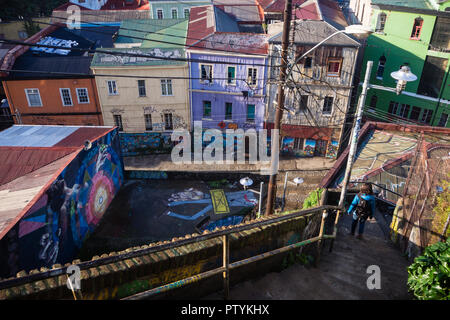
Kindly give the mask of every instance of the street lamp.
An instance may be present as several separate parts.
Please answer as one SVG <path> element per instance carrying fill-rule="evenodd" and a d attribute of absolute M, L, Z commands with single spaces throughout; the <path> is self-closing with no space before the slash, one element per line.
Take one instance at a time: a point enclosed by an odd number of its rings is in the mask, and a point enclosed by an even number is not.
<path fill-rule="evenodd" d="M 297 178 L 293 178 L 295 179 L 293 180 L 297 187 L 300 183 L 301 185 L 304 181 L 303 178 L 295 177 Z"/>
<path fill-rule="evenodd" d="M 397 80 L 396 92 L 398 96 L 405 88 L 407 83 L 408 82 L 417 80 L 417 76 L 412 73 L 410 67 L 406 65 L 404 65 L 397 71 L 391 73 L 391 77 L 392 77 Z"/>
<path fill-rule="evenodd" d="M 247 177 L 240 179 L 240 184 L 244 186 L 244 190 L 247 190 L 245 189 L 253 184 L 253 180 L 251 178 Z"/>

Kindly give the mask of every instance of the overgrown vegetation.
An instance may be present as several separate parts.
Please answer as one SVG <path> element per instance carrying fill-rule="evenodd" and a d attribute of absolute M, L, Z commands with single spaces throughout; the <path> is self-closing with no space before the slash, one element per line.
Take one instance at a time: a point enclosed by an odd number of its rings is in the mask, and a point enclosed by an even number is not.
<path fill-rule="evenodd" d="M 283 260 L 282 264 L 282 268 L 284 269 L 289 267 L 297 263 L 299 263 L 307 267 L 313 264 L 314 262 L 314 257 L 308 254 L 295 252 L 291 252 L 287 254 L 287 255 Z"/>
<path fill-rule="evenodd" d="M 318 206 L 320 202 L 321 197 L 324 190 L 325 189 L 318 188 L 318 189 L 311 191 L 307 198 L 304 200 L 302 209 L 306 209 Z"/>
<path fill-rule="evenodd" d="M 415 258 L 414 263 L 408 267 L 408 285 L 411 291 L 414 293 L 415 297 L 421 300 L 450 300 L 450 238 L 445 242 L 438 242 L 426 248 L 421 256 Z"/>
<path fill-rule="evenodd" d="M 436 196 L 435 203 L 433 210 L 435 214 L 435 218 L 433 220 L 433 230 L 443 236 L 448 238 L 450 235 L 450 229 L 448 220 L 450 213 L 450 181 L 449 181 L 443 179 L 442 192 Z M 448 176 L 450 180 L 450 172 Z"/>

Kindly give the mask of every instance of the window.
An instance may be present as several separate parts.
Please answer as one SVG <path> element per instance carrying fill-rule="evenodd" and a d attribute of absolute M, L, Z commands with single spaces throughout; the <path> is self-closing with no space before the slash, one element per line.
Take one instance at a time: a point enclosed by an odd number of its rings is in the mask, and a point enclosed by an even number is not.
<path fill-rule="evenodd" d="M 257 84 L 257 69 L 255 68 L 248 68 L 247 80 L 250 86 L 251 84 L 252 86 Z"/>
<path fill-rule="evenodd" d="M 123 131 L 122 119 L 121 115 L 113 115 L 115 126 L 117 126 L 119 129 L 119 131 Z"/>
<path fill-rule="evenodd" d="M 162 9 L 158 9 L 157 12 L 157 19 L 163 19 L 163 10 Z"/>
<path fill-rule="evenodd" d="M 383 12 L 379 14 L 378 17 L 377 23 L 375 31 L 378 32 L 384 32 L 385 25 L 387 17 L 387 15 Z"/>
<path fill-rule="evenodd" d="M 201 81 L 208 83 L 212 81 L 212 65 L 201 64 Z"/>
<path fill-rule="evenodd" d="M 413 106 L 409 119 L 416 121 L 420 120 L 419 119 L 420 114 L 421 112 L 421 108 L 414 106 Z"/>
<path fill-rule="evenodd" d="M 117 95 L 118 93 L 117 89 L 116 82 L 115 80 L 111 80 L 107 81 L 108 90 L 108 94 L 111 95 Z"/>
<path fill-rule="evenodd" d="M 26 31 L 18 31 L 18 35 L 20 39 L 27 39 L 28 37 L 28 35 Z"/>
<path fill-rule="evenodd" d="M 417 89 L 417 94 L 419 94 L 437 98 L 440 94 L 443 89 L 442 86 L 446 72 L 448 63 L 448 58 L 443 58 L 431 56 L 426 56 L 425 62 L 422 71 L 418 88 Z"/>
<path fill-rule="evenodd" d="M 304 138 L 294 138 L 294 144 L 293 149 L 296 150 L 302 150 L 303 148 L 304 142 Z"/>
<path fill-rule="evenodd" d="M 370 110 L 374 110 L 376 109 L 377 101 L 377 95 L 372 95 L 370 100 L 369 109 Z"/>
<path fill-rule="evenodd" d="M 414 20 L 414 23 L 410 39 L 417 40 L 421 39 L 420 38 L 420 35 L 423 23 L 423 19 L 419 17 Z"/>
<path fill-rule="evenodd" d="M 203 101 L 203 118 L 211 118 L 211 101 Z"/>
<path fill-rule="evenodd" d="M 165 96 L 171 96 L 172 94 L 172 80 L 170 79 L 162 79 L 161 82 L 162 95 Z"/>
<path fill-rule="evenodd" d="M 173 130 L 172 113 L 165 113 L 164 116 L 165 130 Z"/>
<path fill-rule="evenodd" d="M 26 94 L 27 98 L 28 104 L 30 107 L 42 107 L 42 103 L 39 91 L 39 89 L 25 89 Z"/>
<path fill-rule="evenodd" d="M 227 102 L 226 104 L 225 102 L 225 120 L 231 120 L 232 118 L 232 103 Z"/>
<path fill-rule="evenodd" d="M 342 59 L 340 58 L 330 58 L 328 59 L 327 76 L 339 76 L 340 74 L 341 65 Z"/>
<path fill-rule="evenodd" d="M 398 102 L 390 101 L 390 103 L 388 109 L 388 113 L 395 115 L 397 115 L 399 108 L 399 104 Z"/>
<path fill-rule="evenodd" d="M 436 21 L 435 23 L 433 32 L 430 43 L 430 50 L 449 52 L 450 50 L 450 17 L 436 17 Z"/>
<path fill-rule="evenodd" d="M 439 127 L 445 127 L 447 126 L 448 118 L 449 115 L 445 113 L 442 113 L 439 121 L 438 124 Z"/>
<path fill-rule="evenodd" d="M 190 12 L 189 8 L 185 8 L 184 11 L 184 16 L 185 18 L 189 18 L 190 14 Z"/>
<path fill-rule="evenodd" d="M 152 119 L 151 114 L 144 114 L 145 126 L 145 130 L 147 131 L 151 131 L 153 130 L 152 123 Z"/>
<path fill-rule="evenodd" d="M 176 9 L 171 9 L 172 19 L 177 19 L 178 17 L 178 10 Z"/>
<path fill-rule="evenodd" d="M 376 78 L 380 80 L 383 80 L 383 75 L 385 67 L 386 59 L 385 55 L 381 56 L 379 60 L 376 74 Z"/>
<path fill-rule="evenodd" d="M 235 74 L 236 68 L 233 66 L 228 66 L 227 69 L 227 84 L 234 84 L 236 83 Z"/>
<path fill-rule="evenodd" d="M 255 120 L 255 105 L 251 104 L 248 104 L 247 107 L 247 122 L 254 122 Z"/>
<path fill-rule="evenodd" d="M 71 106 L 73 105 L 71 96 L 69 88 L 60 88 L 60 92 L 61 98 L 63 105 L 64 106 Z"/>
<path fill-rule="evenodd" d="M 301 95 L 300 99 L 299 108 L 300 111 L 306 110 L 308 105 L 308 100 L 309 96 L 307 95 Z"/>
<path fill-rule="evenodd" d="M 89 102 L 89 98 L 87 88 L 76 88 L 77 97 L 79 105 L 80 104 L 90 103 Z"/>
<path fill-rule="evenodd" d="M 429 109 L 424 109 L 421 117 L 420 120 L 423 123 L 430 124 L 433 111 Z"/>
<path fill-rule="evenodd" d="M 139 97 L 145 97 L 146 95 L 145 80 L 137 80 L 138 82 L 138 89 Z"/>
<path fill-rule="evenodd" d="M 407 118 L 409 112 L 410 106 L 411 105 L 405 104 L 400 104 L 397 115 L 403 118 Z"/>
<path fill-rule="evenodd" d="M 323 108 L 322 113 L 325 115 L 331 115 L 332 111 L 333 99 L 333 97 L 325 97 L 324 100 Z"/>
<path fill-rule="evenodd" d="M 304 64 L 304 68 L 311 68 L 312 66 L 312 57 L 306 57 L 305 60 Z"/>

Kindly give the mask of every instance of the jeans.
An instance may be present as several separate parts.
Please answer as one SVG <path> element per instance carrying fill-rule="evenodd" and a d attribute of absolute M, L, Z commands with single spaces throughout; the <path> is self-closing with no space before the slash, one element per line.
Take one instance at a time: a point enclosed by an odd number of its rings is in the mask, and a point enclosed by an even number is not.
<path fill-rule="evenodd" d="M 351 233 L 354 234 L 355 232 L 358 221 L 359 221 L 359 228 L 358 232 L 361 236 L 363 234 L 365 222 L 366 222 L 366 219 L 360 219 L 356 218 L 358 219 L 353 219 L 351 227 Z"/>

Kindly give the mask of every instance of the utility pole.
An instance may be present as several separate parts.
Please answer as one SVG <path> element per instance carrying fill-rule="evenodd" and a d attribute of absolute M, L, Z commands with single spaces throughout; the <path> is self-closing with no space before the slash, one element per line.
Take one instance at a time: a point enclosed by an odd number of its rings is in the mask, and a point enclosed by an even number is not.
<path fill-rule="evenodd" d="M 281 62 L 279 79 L 278 98 L 276 109 L 274 125 L 274 130 L 280 132 L 285 98 L 284 89 L 286 78 L 287 64 L 289 41 L 289 35 L 292 12 L 292 0 L 286 0 L 284 12 L 284 17 L 282 39 L 282 43 Z M 268 186 L 268 190 L 266 210 L 266 215 L 271 215 L 273 212 L 274 203 L 276 194 L 276 182 L 277 172 L 271 172 Z M 277 139 L 272 139 L 272 144 L 276 144 L 272 148 L 272 152 L 279 152 L 280 148 L 280 144 L 281 134 L 279 134 Z M 271 155 L 273 162 L 274 155 Z"/>
<path fill-rule="evenodd" d="M 350 141 L 350 148 L 348 156 L 344 179 L 343 180 L 342 186 L 339 203 L 339 206 L 343 207 L 346 193 L 347 186 L 349 181 L 352 168 L 353 162 L 357 147 L 357 143 L 360 129 L 360 126 L 368 88 L 369 88 L 369 83 L 373 61 L 368 61 L 367 64 L 364 82 L 362 88 L 362 92 L 359 99 L 358 103 L 356 120 L 353 128 L 352 137 Z"/>

